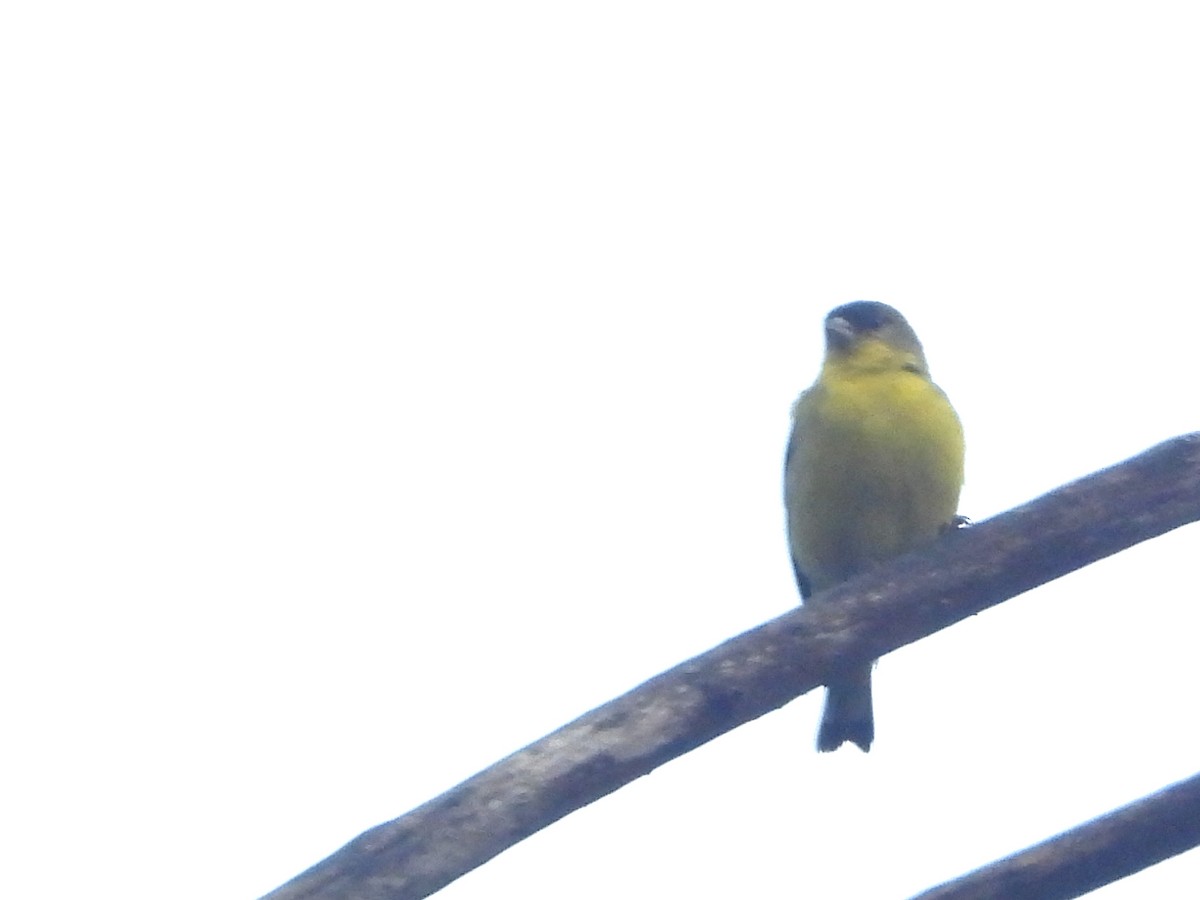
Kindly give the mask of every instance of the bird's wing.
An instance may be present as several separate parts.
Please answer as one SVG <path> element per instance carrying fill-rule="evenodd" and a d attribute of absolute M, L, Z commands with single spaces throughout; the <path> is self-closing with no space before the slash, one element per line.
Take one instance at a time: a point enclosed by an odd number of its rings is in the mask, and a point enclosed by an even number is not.
<path fill-rule="evenodd" d="M 788 473 L 791 467 L 795 462 L 794 455 L 799 447 L 799 441 L 797 435 L 797 430 L 794 426 L 785 453 L 784 476 L 785 507 L 789 507 L 790 499 L 788 495 Z M 812 594 L 811 580 L 801 569 L 794 553 L 790 553 L 796 580 L 802 600 L 807 600 Z"/>

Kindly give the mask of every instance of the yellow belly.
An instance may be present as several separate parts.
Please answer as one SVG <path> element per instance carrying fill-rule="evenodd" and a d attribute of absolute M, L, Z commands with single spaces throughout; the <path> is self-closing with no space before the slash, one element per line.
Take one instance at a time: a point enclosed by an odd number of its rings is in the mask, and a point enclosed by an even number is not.
<path fill-rule="evenodd" d="M 960 422 L 943 393 L 925 378 L 906 370 L 825 378 L 801 397 L 796 406 L 793 447 L 786 477 L 789 535 L 793 557 L 816 591 L 838 583 L 878 563 L 933 541 L 955 514 L 963 475 L 963 440 Z"/>

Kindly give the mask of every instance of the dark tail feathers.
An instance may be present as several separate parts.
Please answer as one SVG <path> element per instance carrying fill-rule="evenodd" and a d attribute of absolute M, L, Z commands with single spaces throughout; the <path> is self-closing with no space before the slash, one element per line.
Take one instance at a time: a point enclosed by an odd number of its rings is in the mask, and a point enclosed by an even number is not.
<path fill-rule="evenodd" d="M 823 753 L 838 749 L 844 742 L 853 742 L 864 752 L 868 752 L 874 737 L 874 729 L 871 687 L 871 667 L 867 666 L 850 677 L 829 684 L 817 741 L 817 749 Z"/>

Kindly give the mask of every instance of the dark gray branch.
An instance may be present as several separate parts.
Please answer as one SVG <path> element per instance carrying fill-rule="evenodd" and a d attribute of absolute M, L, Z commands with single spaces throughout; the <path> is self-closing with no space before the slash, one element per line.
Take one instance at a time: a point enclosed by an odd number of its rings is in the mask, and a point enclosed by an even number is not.
<path fill-rule="evenodd" d="M 1200 775 L 1195 776 L 1059 835 L 1044 842 L 923 893 L 912 900 L 1009 900 L 1016 897 L 1036 897 L 1040 900 L 1070 900 L 1200 844 Z"/>
<path fill-rule="evenodd" d="M 1170 440 L 1120 465 L 1095 474 L 984 523 L 952 533 L 927 552 L 904 557 L 828 592 L 831 603 L 796 610 L 743 634 L 652 679 L 499 762 L 402 817 L 373 828 L 264 899 L 275 900 L 414 900 L 428 895 L 540 829 L 676 757 L 825 683 L 838 669 L 875 658 L 1105 556 L 1200 519 L 1200 437 L 1199 433 Z"/>

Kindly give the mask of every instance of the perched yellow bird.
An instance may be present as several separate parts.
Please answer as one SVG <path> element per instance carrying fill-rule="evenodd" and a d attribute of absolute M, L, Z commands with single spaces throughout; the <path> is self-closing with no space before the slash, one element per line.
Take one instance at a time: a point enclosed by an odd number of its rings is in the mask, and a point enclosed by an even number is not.
<path fill-rule="evenodd" d="M 931 380 L 922 347 L 913 329 L 898 311 L 884 303 L 859 301 L 834 308 L 825 319 L 826 354 L 816 383 L 801 394 L 793 409 L 793 428 L 786 455 L 784 488 L 790 551 L 802 600 L 820 602 L 821 592 L 882 562 L 933 542 L 954 520 L 963 477 L 964 442 L 960 421 L 944 393 Z M 870 663 L 829 685 L 816 748 L 830 752 L 849 740 L 868 752 L 874 736 Z"/>

